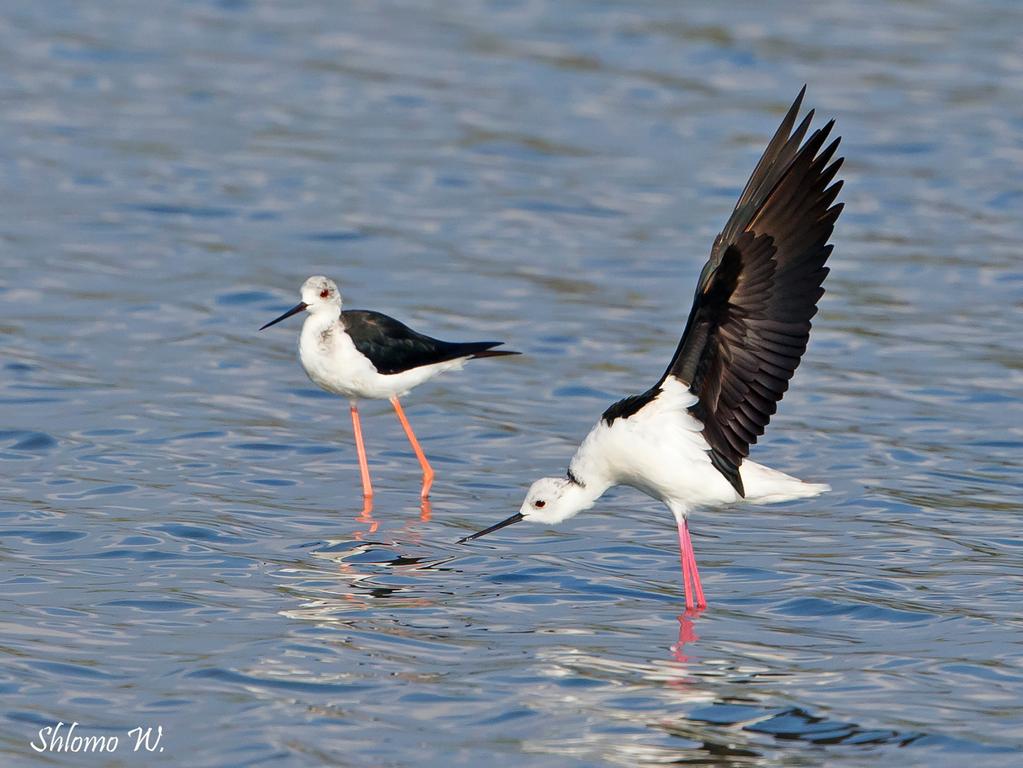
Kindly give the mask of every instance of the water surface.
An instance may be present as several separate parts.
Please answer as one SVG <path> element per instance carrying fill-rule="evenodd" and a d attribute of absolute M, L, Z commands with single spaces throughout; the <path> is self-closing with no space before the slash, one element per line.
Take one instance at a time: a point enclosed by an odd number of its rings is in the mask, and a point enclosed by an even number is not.
<path fill-rule="evenodd" d="M 715 9 L 668 2 L 506 1 L 433 3 L 60 2 L 8 2 L 0 13 L 0 546 L 3 642 L 0 748 L 4 765 L 91 764 L 84 756 L 38 755 L 28 747 L 40 728 L 62 721 L 104 735 L 161 724 L 165 749 L 147 760 L 177 765 L 507 765 L 1006 766 L 1023 749 L 1020 495 L 1023 115 L 1023 14 L 1014 2 L 741 3 Z M 673 519 L 656 502 L 623 489 L 557 530 L 521 526 L 461 548 L 454 540 L 512 513 L 532 478 L 562 472 L 578 440 L 613 399 L 644 389 L 660 374 L 677 341 L 699 269 L 761 149 L 803 82 L 811 104 L 840 123 L 847 182 L 827 293 L 806 360 L 755 458 L 835 490 L 809 502 L 698 514 L 692 529 L 711 609 L 684 622 Z M 295 302 L 299 283 L 314 272 L 338 278 L 349 307 L 378 308 L 441 338 L 504 338 L 523 358 L 481 361 L 415 391 L 406 409 L 438 473 L 431 507 L 418 504 L 418 466 L 387 404 L 365 404 L 363 421 L 378 495 L 371 514 L 363 512 L 346 404 L 313 388 L 294 359 L 298 319 L 260 334 L 255 329 Z M 143 764 L 124 747 L 102 765 Z"/>

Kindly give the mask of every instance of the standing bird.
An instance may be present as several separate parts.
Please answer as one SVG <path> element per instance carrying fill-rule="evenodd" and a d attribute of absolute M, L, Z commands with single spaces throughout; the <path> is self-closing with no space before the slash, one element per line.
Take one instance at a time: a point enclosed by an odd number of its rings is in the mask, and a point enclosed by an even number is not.
<path fill-rule="evenodd" d="M 420 334 L 397 320 L 379 312 L 360 310 L 341 310 L 342 301 L 337 285 L 325 276 L 312 276 L 301 287 L 301 302 L 258 330 L 263 330 L 302 311 L 308 311 L 299 339 L 300 360 L 308 377 L 322 389 L 348 398 L 359 460 L 364 497 L 369 501 L 373 494 L 357 405 L 358 399 L 389 399 L 423 470 L 422 500 L 426 501 L 433 481 L 434 473 L 403 411 L 399 397 L 442 372 L 460 368 L 470 359 L 514 355 L 520 353 L 493 349 L 503 343 L 492 341 L 461 343 L 443 341 Z"/>
<path fill-rule="evenodd" d="M 738 502 L 769 503 L 814 496 L 829 490 L 827 485 L 811 484 L 748 460 L 749 449 L 763 433 L 802 357 L 828 269 L 824 266 L 833 248 L 828 242 L 843 204 L 834 204 L 843 182 L 833 182 L 843 159 L 833 160 L 840 138 L 823 147 L 835 121 L 815 130 L 803 144 L 813 116 L 813 111 L 793 130 L 805 90 L 804 86 L 757 164 L 700 275 L 696 294 L 682 338 L 664 374 L 649 390 L 611 405 L 580 445 L 564 478 L 543 478 L 532 484 L 518 513 L 492 527 L 460 540 L 465 542 L 522 520 L 555 524 L 591 507 L 611 485 L 629 485 L 663 502 L 673 513 L 678 527 L 686 608 L 706 607 L 689 533 L 688 517 L 693 508 Z"/>

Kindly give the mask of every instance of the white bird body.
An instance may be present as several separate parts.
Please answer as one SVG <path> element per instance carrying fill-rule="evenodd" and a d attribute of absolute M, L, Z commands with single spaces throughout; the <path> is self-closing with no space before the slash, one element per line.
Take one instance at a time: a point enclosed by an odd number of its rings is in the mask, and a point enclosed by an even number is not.
<path fill-rule="evenodd" d="M 668 377 L 658 396 L 629 418 L 616 419 L 610 424 L 602 418 L 581 443 L 569 465 L 570 474 L 595 500 L 614 484 L 630 486 L 665 504 L 681 523 L 694 508 L 735 503 L 742 498 L 724 476 L 714 468 L 709 457 L 710 447 L 702 433 L 703 426 L 688 410 L 697 403 L 697 397 L 676 380 Z M 772 503 L 818 495 L 830 489 L 828 485 L 807 483 L 781 472 L 745 459 L 740 468 L 747 503 Z"/>
<path fill-rule="evenodd" d="M 424 365 L 391 374 L 380 373 L 369 359 L 359 351 L 347 331 L 341 315 L 337 310 L 311 312 L 304 322 L 299 339 L 299 355 L 301 364 L 310 380 L 323 389 L 354 401 L 361 399 L 388 399 L 405 395 L 412 389 L 443 372 L 460 369 L 471 356 L 466 356 L 438 363 Z"/>

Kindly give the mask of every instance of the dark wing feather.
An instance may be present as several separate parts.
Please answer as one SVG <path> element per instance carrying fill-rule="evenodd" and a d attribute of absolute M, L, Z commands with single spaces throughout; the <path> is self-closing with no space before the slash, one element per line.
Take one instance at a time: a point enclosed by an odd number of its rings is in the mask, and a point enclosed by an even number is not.
<path fill-rule="evenodd" d="M 379 373 L 387 375 L 399 373 L 423 366 L 466 357 L 484 357 L 519 354 L 511 351 L 489 351 L 504 342 L 491 341 L 464 343 L 442 341 L 417 332 L 397 320 L 379 312 L 360 310 L 343 310 L 341 314 L 341 321 L 358 351 L 369 359 Z"/>
<path fill-rule="evenodd" d="M 654 391 L 671 375 L 686 384 L 699 399 L 690 411 L 701 421 L 713 464 L 741 495 L 745 495 L 738 468 L 774 414 L 807 345 L 811 324 L 828 270 L 825 265 L 833 247 L 827 244 L 843 205 L 833 204 L 843 182 L 832 183 L 843 159 L 832 160 L 840 140 L 823 147 L 834 122 L 829 122 L 803 142 L 813 116 L 812 110 L 793 131 L 805 86 L 782 122 L 757 165 L 721 234 L 716 238 L 709 261 L 702 270 L 691 313 L 675 355 Z"/>

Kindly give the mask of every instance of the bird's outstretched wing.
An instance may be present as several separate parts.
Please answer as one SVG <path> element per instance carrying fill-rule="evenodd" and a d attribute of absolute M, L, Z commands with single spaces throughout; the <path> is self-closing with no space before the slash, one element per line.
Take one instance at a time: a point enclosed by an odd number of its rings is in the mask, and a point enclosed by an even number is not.
<path fill-rule="evenodd" d="M 828 242 L 843 205 L 834 203 L 843 182 L 833 182 L 843 159 L 832 160 L 840 139 L 823 148 L 834 122 L 814 131 L 803 144 L 813 116 L 813 111 L 793 130 L 805 90 L 805 86 L 784 118 L 747 183 L 730 218 L 714 243 L 710 258 L 702 270 L 690 315 L 676 352 L 659 383 L 639 399 L 655 397 L 668 375 L 685 384 L 699 400 L 690 410 L 703 425 L 702 432 L 710 447 L 711 461 L 741 495 L 745 495 L 738 467 L 773 416 L 804 351 L 828 269 L 824 266 L 833 248 Z M 615 408 L 631 410 L 642 406 L 627 399 L 609 409 L 605 419 L 628 414 L 610 412 Z"/>
<path fill-rule="evenodd" d="M 484 357 L 517 354 L 518 352 L 491 350 L 504 342 L 491 341 L 462 343 L 442 341 L 417 332 L 395 319 L 382 313 L 364 310 L 342 310 L 341 319 L 347 333 L 360 353 L 369 359 L 379 373 L 387 375 L 399 373 L 423 366 L 466 357 Z"/>

